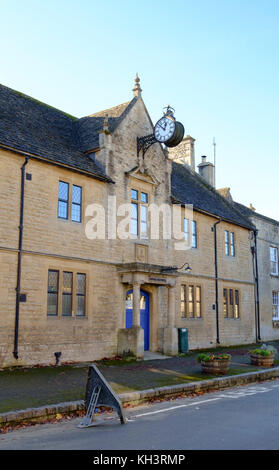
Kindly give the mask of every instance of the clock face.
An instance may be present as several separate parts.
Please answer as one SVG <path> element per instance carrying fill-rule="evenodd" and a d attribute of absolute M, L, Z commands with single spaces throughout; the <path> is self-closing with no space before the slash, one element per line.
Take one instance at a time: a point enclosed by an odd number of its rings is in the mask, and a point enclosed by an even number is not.
<path fill-rule="evenodd" d="M 162 117 L 156 124 L 154 130 L 155 137 L 157 141 L 161 142 L 165 142 L 169 140 L 173 135 L 175 131 L 175 123 L 173 120 L 166 117 Z"/>

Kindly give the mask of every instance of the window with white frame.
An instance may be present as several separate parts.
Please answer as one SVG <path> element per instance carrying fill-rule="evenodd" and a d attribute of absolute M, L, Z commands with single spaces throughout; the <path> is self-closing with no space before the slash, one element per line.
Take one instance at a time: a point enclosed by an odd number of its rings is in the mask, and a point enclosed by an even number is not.
<path fill-rule="evenodd" d="M 192 238 L 192 248 L 197 248 L 197 225 L 196 221 L 192 221 L 191 228 L 191 234 L 190 231 L 189 219 L 185 218 L 184 219 L 184 238 L 188 243 L 190 239 L 190 234 Z"/>
<path fill-rule="evenodd" d="M 278 275 L 278 249 L 274 247 L 270 247 L 270 273 L 273 275 Z"/>
<path fill-rule="evenodd" d="M 273 320 L 278 320 L 279 322 L 279 292 L 277 291 L 273 291 L 272 294 L 272 314 Z"/>
<path fill-rule="evenodd" d="M 225 231 L 225 254 L 228 256 L 230 256 L 234 257 L 235 255 L 235 237 L 234 232 L 230 232 L 226 230 Z"/>

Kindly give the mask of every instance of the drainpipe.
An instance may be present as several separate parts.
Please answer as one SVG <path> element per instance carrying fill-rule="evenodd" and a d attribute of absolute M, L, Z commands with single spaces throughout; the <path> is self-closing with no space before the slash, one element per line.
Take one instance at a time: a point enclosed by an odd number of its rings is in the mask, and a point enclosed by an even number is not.
<path fill-rule="evenodd" d="M 22 252 L 23 226 L 24 204 L 25 175 L 25 167 L 28 163 L 29 157 L 26 157 L 24 163 L 21 168 L 21 189 L 20 212 L 20 216 L 19 235 L 18 252 L 17 275 L 16 298 L 15 324 L 14 337 L 14 349 L 13 354 L 16 360 L 18 358 L 18 336 L 19 314 L 20 293 L 21 285 L 21 274 Z"/>
<path fill-rule="evenodd" d="M 219 328 L 219 309 L 218 294 L 219 296 L 218 289 L 218 266 L 217 245 L 217 233 L 216 226 L 222 221 L 221 217 L 214 225 L 214 242 L 215 262 L 215 298 L 216 318 L 216 343 L 220 345 Z"/>
<path fill-rule="evenodd" d="M 260 315 L 259 294 L 259 287 L 258 270 L 257 249 L 257 238 L 258 230 L 254 230 L 254 243 L 255 241 L 253 253 L 255 264 L 255 269 L 254 274 L 255 282 L 256 300 L 255 298 L 256 325 L 256 329 L 257 335 L 256 339 L 257 341 L 261 341 L 260 327 Z"/>

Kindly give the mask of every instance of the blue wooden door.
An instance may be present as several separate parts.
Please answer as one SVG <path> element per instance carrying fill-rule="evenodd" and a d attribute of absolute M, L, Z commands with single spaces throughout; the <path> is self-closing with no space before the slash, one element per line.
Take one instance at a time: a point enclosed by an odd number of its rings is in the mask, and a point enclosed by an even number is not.
<path fill-rule="evenodd" d="M 149 295 L 147 292 L 140 290 L 140 325 L 144 331 L 144 350 L 149 350 L 150 342 L 149 338 L 150 336 L 150 324 L 149 301 Z M 129 290 L 126 295 L 126 328 L 131 328 L 133 324 L 133 291 Z"/>

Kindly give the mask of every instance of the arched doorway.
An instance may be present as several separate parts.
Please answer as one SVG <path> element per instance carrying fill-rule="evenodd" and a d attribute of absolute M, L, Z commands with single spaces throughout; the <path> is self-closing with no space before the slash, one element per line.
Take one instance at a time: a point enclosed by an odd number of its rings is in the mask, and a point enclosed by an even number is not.
<path fill-rule="evenodd" d="M 149 294 L 141 289 L 140 291 L 140 325 L 142 329 L 143 327 L 144 333 L 144 350 L 149 350 L 150 344 L 150 317 L 149 298 Z M 126 294 L 126 328 L 131 328 L 133 324 L 133 290 L 129 290 Z"/>

